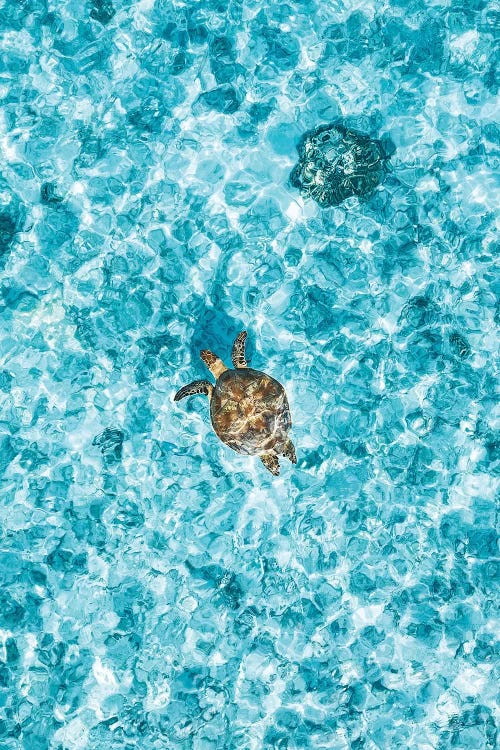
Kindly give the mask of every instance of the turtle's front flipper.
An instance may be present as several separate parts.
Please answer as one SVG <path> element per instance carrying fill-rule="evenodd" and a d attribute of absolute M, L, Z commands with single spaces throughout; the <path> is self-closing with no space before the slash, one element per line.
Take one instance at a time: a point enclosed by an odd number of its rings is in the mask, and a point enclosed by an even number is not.
<path fill-rule="evenodd" d="M 283 456 L 289 459 L 293 464 L 297 463 L 295 448 L 291 440 L 287 438 L 283 451 Z"/>
<path fill-rule="evenodd" d="M 200 381 L 195 381 L 183 387 L 176 393 L 174 397 L 174 401 L 178 401 L 188 396 L 198 394 L 203 394 L 209 396 L 211 399 L 213 388 L 213 386 L 210 382 L 202 380 L 198 380 Z"/>
<path fill-rule="evenodd" d="M 273 475 L 278 476 L 280 472 L 280 468 L 278 458 L 275 454 L 267 453 L 269 454 L 264 454 L 260 456 L 261 460 L 264 465 Z"/>
<path fill-rule="evenodd" d="M 238 335 L 233 345 L 232 352 L 232 361 L 235 368 L 246 368 L 247 364 L 245 356 L 245 343 L 247 336 L 247 332 L 242 330 Z"/>

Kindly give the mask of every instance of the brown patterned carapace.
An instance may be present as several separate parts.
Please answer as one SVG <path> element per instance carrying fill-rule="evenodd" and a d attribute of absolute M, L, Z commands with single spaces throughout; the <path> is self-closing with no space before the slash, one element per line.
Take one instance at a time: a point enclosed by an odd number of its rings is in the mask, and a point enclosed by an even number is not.
<path fill-rule="evenodd" d="M 210 398 L 210 414 L 213 427 L 220 440 L 238 453 L 250 455 L 260 455 L 262 462 L 272 474 L 278 475 L 280 470 L 278 457 L 283 456 L 296 463 L 295 449 L 288 435 L 291 425 L 289 405 L 284 388 L 279 382 L 266 374 L 248 367 L 245 354 L 245 342 L 247 333 L 244 331 L 239 334 L 234 343 L 232 351 L 232 361 L 235 369 L 228 369 L 220 358 L 207 349 L 201 352 L 202 359 L 216 379 L 215 386 L 205 380 L 195 381 L 180 389 L 173 399 L 177 401 L 187 396 L 203 393 Z"/>
<path fill-rule="evenodd" d="M 210 410 L 213 427 L 220 439 L 236 451 L 245 454 L 265 453 L 272 448 L 283 448 L 287 431 L 291 425 L 288 402 L 283 388 L 280 383 L 264 373 L 248 368 L 238 370 L 226 370 L 217 381 L 211 400 Z"/>

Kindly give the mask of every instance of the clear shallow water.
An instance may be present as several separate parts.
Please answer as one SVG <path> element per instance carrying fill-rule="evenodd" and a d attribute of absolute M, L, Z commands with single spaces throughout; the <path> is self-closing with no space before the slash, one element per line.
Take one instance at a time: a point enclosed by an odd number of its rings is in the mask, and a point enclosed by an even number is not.
<path fill-rule="evenodd" d="M 498 559 L 494 500 L 498 484 L 497 295 L 495 208 L 498 204 L 498 128 L 494 123 L 497 86 L 494 51 L 498 12 L 487 2 L 229 3 L 121 2 L 48 4 L 42 0 L 6 1 L 0 9 L 1 54 L 0 315 L 0 571 L 0 747 L 10 749 L 184 748 L 477 749 L 496 747 L 495 698 L 498 682 Z M 207 403 L 200 397 L 174 406 L 171 398 L 180 385 L 207 375 L 197 353 L 207 345 L 228 360 L 232 339 L 247 327 L 251 364 L 284 382 L 290 399 L 299 464 L 275 479 L 256 460 L 235 455 L 210 431 Z M 370 199 L 323 210 L 287 185 L 302 132 L 340 116 L 349 126 L 395 142 L 391 173 Z"/>

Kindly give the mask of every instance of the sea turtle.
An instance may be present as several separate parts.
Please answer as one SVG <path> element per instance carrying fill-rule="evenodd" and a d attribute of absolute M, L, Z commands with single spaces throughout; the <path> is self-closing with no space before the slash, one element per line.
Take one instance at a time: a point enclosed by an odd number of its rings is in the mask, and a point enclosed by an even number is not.
<path fill-rule="evenodd" d="M 294 446 L 288 435 L 291 425 L 290 410 L 285 390 L 279 382 L 266 374 L 248 367 L 245 356 L 246 331 L 242 331 L 237 337 L 232 347 L 232 362 L 235 369 L 228 369 L 219 357 L 207 349 L 201 352 L 201 358 L 216 379 L 215 386 L 205 380 L 195 381 L 181 388 L 174 397 L 175 402 L 193 394 L 203 394 L 208 396 L 210 403 L 210 414 L 213 428 L 220 440 L 237 452 L 248 455 L 259 455 L 265 467 L 273 474 L 277 476 L 280 470 L 278 457 L 283 456 L 296 464 L 296 455 Z"/>
<path fill-rule="evenodd" d="M 377 140 L 346 127 L 340 121 L 328 125 L 322 125 L 304 134 L 297 145 L 299 159 L 290 176 L 290 184 L 299 189 L 304 196 L 312 197 L 320 205 L 324 207 L 338 205 L 351 196 L 365 197 L 369 195 L 384 178 L 388 170 L 388 161 L 395 148 L 389 139 Z"/>

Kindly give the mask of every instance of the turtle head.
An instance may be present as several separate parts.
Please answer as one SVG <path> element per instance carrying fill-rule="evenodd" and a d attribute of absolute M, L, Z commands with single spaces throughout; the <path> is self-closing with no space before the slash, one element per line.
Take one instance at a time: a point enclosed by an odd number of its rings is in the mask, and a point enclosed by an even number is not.
<path fill-rule="evenodd" d="M 209 350 L 202 350 L 200 353 L 201 358 L 210 371 L 214 376 L 214 377 L 219 378 L 222 373 L 228 369 L 224 364 L 221 359 Z"/>

